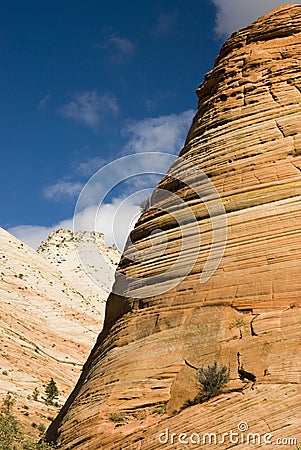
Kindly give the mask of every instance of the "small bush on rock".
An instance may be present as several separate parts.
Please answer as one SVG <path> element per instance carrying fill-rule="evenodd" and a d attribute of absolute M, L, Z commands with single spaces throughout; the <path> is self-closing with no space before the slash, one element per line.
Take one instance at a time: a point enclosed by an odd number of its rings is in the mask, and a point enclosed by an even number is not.
<path fill-rule="evenodd" d="M 151 414 L 157 414 L 162 415 L 166 413 L 167 406 L 167 402 L 165 401 L 161 401 L 163 402 L 160 402 L 152 409 Z"/>
<path fill-rule="evenodd" d="M 39 392 L 38 388 L 36 386 L 33 391 L 32 396 L 33 400 L 37 401 L 38 400 Z"/>
<path fill-rule="evenodd" d="M 219 367 L 216 360 L 212 366 L 202 367 L 198 370 L 197 379 L 200 385 L 200 394 L 199 401 L 201 402 L 217 396 L 221 394 L 224 388 L 229 381 L 229 372 L 226 366 Z"/>
<path fill-rule="evenodd" d="M 108 414 L 108 418 L 112 421 L 116 423 L 120 423 L 125 421 L 126 416 L 125 412 L 111 412 L 109 413 Z"/>

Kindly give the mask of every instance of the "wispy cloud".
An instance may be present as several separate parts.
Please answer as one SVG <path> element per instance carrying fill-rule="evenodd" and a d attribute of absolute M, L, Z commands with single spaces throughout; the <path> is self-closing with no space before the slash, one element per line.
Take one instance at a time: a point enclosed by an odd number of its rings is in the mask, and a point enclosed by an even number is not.
<path fill-rule="evenodd" d="M 176 11 L 172 11 L 174 12 L 166 13 L 162 14 L 158 16 L 156 23 L 151 33 L 154 37 L 158 38 L 165 34 L 166 34 L 171 31 L 171 30 L 175 25 L 178 18 L 178 12 Z"/>
<path fill-rule="evenodd" d="M 174 114 L 152 118 L 148 118 L 144 120 L 129 123 L 125 131 L 129 138 L 129 140 L 125 148 L 127 153 L 150 152 L 160 151 L 178 154 L 182 147 L 190 124 L 195 113 L 192 109 L 179 114 Z"/>
<path fill-rule="evenodd" d="M 106 162 L 103 158 L 99 157 L 94 157 L 96 158 L 93 158 L 78 162 L 75 164 L 73 164 L 75 173 L 82 176 L 89 176 L 96 172 L 99 168 L 103 166 Z"/>
<path fill-rule="evenodd" d="M 109 31 L 106 29 L 102 31 L 105 36 L 102 43 L 94 45 L 96 46 L 94 47 L 106 49 L 107 53 L 109 62 L 115 64 L 126 64 L 131 60 L 135 53 L 135 44 L 129 39 L 121 36 L 115 32 Z"/>
<path fill-rule="evenodd" d="M 259 17 L 267 13 L 277 7 L 286 4 L 286 2 L 282 0 L 271 0 L 267 1 L 257 0 L 212 0 L 217 10 L 216 17 L 215 32 L 219 38 L 226 38 L 234 31 L 245 26 L 254 21 Z M 301 0 L 295 0 L 294 4 L 301 4 Z"/>
<path fill-rule="evenodd" d="M 119 113 L 119 109 L 116 98 L 115 96 L 106 94 L 100 95 L 94 90 L 92 91 L 85 91 L 74 95 L 71 101 L 60 108 L 59 112 L 65 117 L 82 123 L 92 128 L 96 128 L 104 117 L 109 114 L 115 115 Z"/>
<path fill-rule="evenodd" d="M 45 110 L 51 98 L 51 96 L 52 95 L 48 94 L 46 95 L 39 101 L 38 106 L 38 110 Z"/>
<path fill-rule="evenodd" d="M 156 93 L 152 93 L 152 95 L 143 99 L 144 106 L 150 111 L 155 108 L 163 102 L 167 102 L 166 101 L 175 97 L 175 93 L 174 92 L 165 90 L 166 91 L 157 91 Z"/>
<path fill-rule="evenodd" d="M 83 183 L 77 182 L 68 181 L 60 180 L 54 184 L 44 188 L 44 193 L 45 197 L 49 199 L 58 201 L 64 198 L 74 198 L 78 196 L 83 187 Z"/>

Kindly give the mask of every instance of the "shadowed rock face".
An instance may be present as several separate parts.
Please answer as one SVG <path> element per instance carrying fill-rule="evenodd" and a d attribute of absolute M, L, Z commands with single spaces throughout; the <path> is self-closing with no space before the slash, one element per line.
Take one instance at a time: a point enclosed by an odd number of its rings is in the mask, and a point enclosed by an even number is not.
<path fill-rule="evenodd" d="M 124 295 L 111 294 L 107 304 L 105 326 L 86 364 L 77 386 L 58 417 L 48 431 L 48 439 L 57 441 L 63 449 L 159 449 L 158 435 L 167 428 L 176 434 L 237 431 L 237 423 L 247 421 L 251 433 L 273 433 L 273 438 L 300 437 L 300 358 L 301 286 L 300 275 L 301 241 L 300 236 L 301 202 L 301 5 L 288 5 L 279 8 L 232 36 L 223 46 L 213 68 L 197 91 L 199 99 L 198 109 L 179 160 L 162 180 L 153 196 L 153 206 L 142 215 L 131 235 L 135 250 L 128 245 L 118 269 L 128 277 L 124 285 Z M 217 361 L 230 368 L 229 392 L 204 404 L 182 409 L 196 394 L 193 369 L 184 364 L 184 358 L 196 367 Z M 244 370 L 256 376 L 257 380 L 253 389 L 246 389 L 243 395 L 232 390 L 242 386 L 238 373 L 237 352 Z M 208 181 L 203 178 L 204 171 L 217 190 L 226 213 L 227 239 L 225 234 L 222 208 L 211 214 L 219 200 L 208 191 Z M 217 269 L 207 282 L 200 284 L 200 274 L 216 263 L 226 238 L 226 250 Z M 127 419 L 120 428 L 108 419 L 108 412 L 126 411 Z M 159 401 L 167 401 L 167 415 L 151 414 Z M 173 193 L 183 202 L 159 194 L 165 189 Z M 150 233 L 161 228 L 150 243 Z M 176 448 L 170 439 L 164 448 Z M 140 262 L 135 257 L 135 251 L 144 256 Z M 187 170 L 186 163 L 194 165 L 195 170 Z M 243 449 L 246 444 L 238 443 L 236 448 Z M 217 443 L 214 448 L 225 448 Z"/>

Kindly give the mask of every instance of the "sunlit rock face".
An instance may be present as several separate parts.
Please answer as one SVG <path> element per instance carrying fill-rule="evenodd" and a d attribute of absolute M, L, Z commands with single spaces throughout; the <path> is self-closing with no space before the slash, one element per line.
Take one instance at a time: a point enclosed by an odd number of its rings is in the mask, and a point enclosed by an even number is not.
<path fill-rule="evenodd" d="M 63 409 L 48 431 L 48 439 L 57 441 L 62 449 L 160 449 L 158 435 L 168 429 L 174 433 L 213 432 L 225 433 L 237 429 L 238 422 L 245 421 L 252 433 L 273 433 L 273 438 L 300 437 L 300 358 L 301 286 L 300 275 L 301 241 L 300 236 L 301 202 L 301 5 L 287 5 L 279 8 L 236 33 L 224 44 L 212 70 L 197 90 L 199 100 L 197 112 L 178 160 L 159 184 L 153 196 L 152 208 L 145 211 L 137 223 L 119 266 L 119 273 L 107 304 L 104 328 L 85 366 L 81 378 Z M 230 368 L 228 392 L 204 404 L 185 408 L 196 397 L 195 372 L 184 360 L 197 367 L 217 362 Z M 257 377 L 254 387 L 247 385 L 243 395 L 236 390 L 244 385 L 238 375 L 238 351 L 240 355 L 240 367 Z M 110 418 L 110 414 L 124 412 L 127 418 L 117 426 Z M 156 413 L 156 404 L 167 401 L 167 414 Z M 163 448 L 176 448 L 170 438 Z M 244 449 L 246 444 L 239 442 L 235 448 Z M 224 444 L 216 443 L 215 448 L 224 448 Z"/>
<path fill-rule="evenodd" d="M 52 232 L 48 238 L 40 246 L 37 251 L 41 255 L 45 258 L 62 273 L 67 280 L 68 286 L 72 287 L 76 292 L 81 294 L 86 305 L 87 315 L 91 312 L 95 320 L 102 323 L 104 319 L 105 304 L 112 287 L 116 268 L 120 259 L 120 252 L 116 249 L 106 246 L 103 234 L 95 232 L 87 232 L 64 230 L 59 229 Z M 97 261 L 94 260 L 94 249 L 98 250 L 98 257 Z M 86 260 L 90 263 L 85 264 Z"/>
<path fill-rule="evenodd" d="M 83 365 L 89 354 L 91 347 L 96 341 L 99 329 L 99 324 L 103 319 L 105 302 L 112 285 L 112 281 L 119 254 L 116 250 L 106 247 L 102 235 L 98 233 L 75 233 L 65 230 L 54 231 L 41 245 L 37 252 L 0 227 L 0 339 L 1 343 L 0 364 L 0 404 L 9 392 L 14 397 L 15 403 L 13 411 L 25 427 L 26 432 L 38 438 L 38 428 L 33 428 L 32 423 L 48 426 L 50 418 L 57 414 L 57 406 L 45 404 L 45 385 L 53 378 L 57 384 L 60 394 L 58 399 L 59 403 L 65 403 L 79 376 Z M 96 241 L 103 257 L 108 260 L 107 269 L 102 272 L 102 284 L 95 285 L 80 265 L 76 249 L 81 245 L 86 249 L 89 243 Z M 39 394 L 35 397 L 32 392 L 36 389 Z"/>

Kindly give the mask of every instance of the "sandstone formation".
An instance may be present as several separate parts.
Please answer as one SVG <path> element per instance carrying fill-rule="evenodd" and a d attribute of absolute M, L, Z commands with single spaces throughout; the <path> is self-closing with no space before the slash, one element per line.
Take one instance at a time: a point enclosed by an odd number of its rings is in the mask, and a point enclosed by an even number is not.
<path fill-rule="evenodd" d="M 120 252 L 116 249 L 106 246 L 103 233 L 93 232 L 72 232 L 69 230 L 55 230 L 50 235 L 46 241 L 42 242 L 37 251 L 60 271 L 64 276 L 69 286 L 80 293 L 84 297 L 96 320 L 103 322 L 104 318 L 105 306 L 106 300 L 110 292 L 114 279 L 115 270 L 120 259 Z M 89 267 L 84 268 L 79 257 L 79 244 L 82 250 L 89 254 L 95 244 L 104 260 L 102 267 L 98 267 L 90 260 Z M 95 282 L 97 272 L 98 283 Z"/>
<path fill-rule="evenodd" d="M 54 232 L 40 248 L 38 253 L 4 230 L 0 228 L 0 290 L 1 294 L 0 313 L 1 346 L 0 365 L 0 402 L 9 391 L 16 400 L 16 414 L 29 430 L 36 432 L 30 423 L 42 424 L 47 427 L 49 423 L 49 418 L 54 418 L 58 409 L 52 406 L 47 406 L 43 400 L 44 387 L 53 376 L 60 392 L 59 402 L 64 403 L 77 379 L 91 347 L 96 339 L 107 293 L 111 288 L 115 264 L 111 263 L 112 269 L 107 281 L 107 289 L 95 287 L 92 295 L 92 282 L 81 268 L 77 273 L 79 281 L 75 282 L 76 278 L 75 269 L 78 265 L 74 248 L 74 237 L 72 232 L 62 230 Z M 80 236 L 82 241 L 98 240 L 100 246 L 104 247 L 103 236 L 86 233 Z M 32 396 L 35 387 L 39 390 L 38 401 L 34 400 Z M 103 249 L 104 253 L 111 253 L 110 249 Z M 112 250 L 116 257 L 119 253 Z M 41 255 L 47 255 L 47 259 Z"/>
<path fill-rule="evenodd" d="M 152 207 L 142 214 L 131 234 L 135 249 L 129 245 L 125 250 L 113 290 L 107 304 L 104 328 L 84 367 L 82 374 L 73 392 L 48 432 L 48 440 L 57 442 L 62 450 L 134 449 L 183 448 L 178 441 L 161 444 L 157 437 L 167 429 L 175 433 L 219 433 L 237 431 L 239 422 L 246 422 L 251 433 L 270 434 L 274 444 L 276 439 L 295 438 L 300 440 L 301 408 L 300 373 L 301 241 L 300 236 L 301 202 L 301 5 L 286 5 L 259 19 L 253 24 L 237 32 L 224 44 L 212 70 L 197 91 L 199 99 L 198 110 L 181 153 L 182 161 L 163 178 L 154 194 Z M 185 162 L 193 164 L 204 171 L 217 189 L 226 212 L 227 236 L 225 253 L 217 269 L 208 281 L 200 284 L 200 276 L 208 258 L 213 235 L 221 222 L 210 219 L 207 214 L 218 200 L 206 191 L 206 181 L 199 171 L 186 170 Z M 185 360 L 198 367 L 216 362 L 230 368 L 230 381 L 227 392 L 203 404 L 183 408 L 196 398 L 194 370 L 185 364 Z M 243 393 L 236 390 L 244 385 L 238 376 L 237 352 L 245 370 L 255 375 L 257 380 L 252 390 L 249 383 Z M 189 267 L 189 274 L 181 279 L 181 271 L 175 263 L 180 258 L 182 268 Z M 233 448 L 228 439 L 224 445 L 219 440 L 212 448 Z M 222 248 L 224 233 L 219 233 L 215 249 Z M 116 424 L 112 419 L 122 412 L 126 419 Z M 257 442 L 253 448 L 271 448 L 267 442 Z M 239 440 L 234 448 L 245 449 L 247 445 Z M 191 265 L 191 255 L 197 250 L 197 261 Z M 163 196 L 158 189 L 166 189 L 173 195 Z M 174 195 L 185 202 L 177 207 Z M 167 401 L 167 414 L 159 405 Z M 173 288 L 165 289 L 170 281 L 175 281 Z M 184 255 L 182 245 L 184 235 L 186 240 Z M 185 448 L 197 448 L 191 442 Z M 195 233 L 197 223 L 200 236 Z M 119 292 L 122 282 L 124 293 Z M 216 252 L 210 258 L 214 262 Z M 197 194 L 201 190 L 203 199 Z M 284 444 L 276 447 L 287 448 Z"/>

